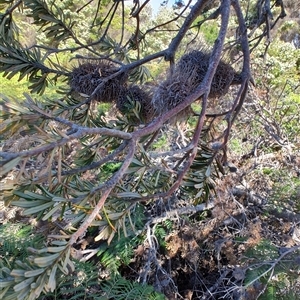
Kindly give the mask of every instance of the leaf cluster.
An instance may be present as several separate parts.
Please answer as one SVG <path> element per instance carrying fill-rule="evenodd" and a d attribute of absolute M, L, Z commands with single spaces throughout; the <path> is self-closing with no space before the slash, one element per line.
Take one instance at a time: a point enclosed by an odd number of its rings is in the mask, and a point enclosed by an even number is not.
<path fill-rule="evenodd" d="M 63 10 L 52 0 L 48 5 L 47 1 L 42 0 L 38 0 L 30 1 L 25 0 L 24 3 L 25 6 L 28 11 L 27 16 L 33 18 L 34 22 L 33 23 L 37 25 L 46 33 L 46 37 L 52 42 L 59 43 L 73 36 L 72 28 L 75 23 L 69 16 L 65 14 Z"/>
<path fill-rule="evenodd" d="M 28 80 L 31 85 L 29 87 L 32 92 L 40 93 L 44 92 L 48 84 L 47 77 L 50 71 L 50 69 L 42 64 L 42 58 L 41 53 L 38 49 L 29 50 L 25 50 L 15 41 L 14 46 L 10 43 L 3 41 L 0 46 L 0 72 L 3 72 L 3 76 L 9 79 L 20 73 L 18 80 L 22 80 L 23 78 L 27 76 Z"/>
<path fill-rule="evenodd" d="M 67 242 L 63 240 L 53 241 L 52 245 L 38 250 L 32 247 L 27 247 L 27 252 L 32 254 L 32 255 L 27 256 L 25 260 L 15 260 L 13 264 L 8 263 L 5 261 L 1 260 L 0 279 L 1 277 L 1 298 L 6 300 L 19 299 L 37 299 L 41 293 L 53 292 L 56 287 L 56 281 L 60 274 L 64 274 L 66 275 L 74 271 L 74 265 L 70 258 L 70 247 L 67 246 Z M 65 236 L 62 237 L 64 240 Z"/>

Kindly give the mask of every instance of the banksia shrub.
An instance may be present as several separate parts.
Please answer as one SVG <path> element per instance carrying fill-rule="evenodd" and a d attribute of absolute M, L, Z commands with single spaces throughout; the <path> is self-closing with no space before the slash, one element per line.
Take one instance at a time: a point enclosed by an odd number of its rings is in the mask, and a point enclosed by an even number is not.
<path fill-rule="evenodd" d="M 169 75 L 167 79 L 160 85 L 154 94 L 153 99 L 153 104 L 156 114 L 161 114 L 175 107 L 184 101 L 186 97 L 192 93 L 200 85 L 204 78 L 209 67 L 210 54 L 203 51 L 194 50 L 182 56 L 177 64 L 173 73 Z M 214 98 L 222 96 L 228 92 L 230 85 L 240 83 L 240 77 L 230 65 L 222 61 L 220 61 L 213 79 L 209 96 L 210 98 Z M 182 113 L 185 114 L 189 109 Z"/>
<path fill-rule="evenodd" d="M 138 102 L 140 105 L 140 114 L 141 120 L 145 123 L 147 123 L 153 119 L 154 113 L 153 107 L 151 99 L 151 94 L 149 90 L 145 87 L 141 88 L 137 85 L 133 85 L 128 88 L 124 88 L 117 99 L 116 104 L 117 107 L 119 111 L 123 114 L 128 114 L 134 102 Z"/>
<path fill-rule="evenodd" d="M 92 95 L 96 88 L 102 83 L 104 84 L 94 93 L 92 100 L 109 103 L 114 102 L 118 97 L 121 90 L 126 84 L 127 78 L 127 74 L 122 74 L 115 77 L 105 82 L 106 78 L 112 75 L 118 71 L 118 67 L 114 64 L 106 60 L 102 60 L 97 62 L 87 62 L 81 63 L 78 67 L 74 68 L 70 75 L 69 83 L 72 90 L 79 93 L 85 94 L 89 96 Z"/>

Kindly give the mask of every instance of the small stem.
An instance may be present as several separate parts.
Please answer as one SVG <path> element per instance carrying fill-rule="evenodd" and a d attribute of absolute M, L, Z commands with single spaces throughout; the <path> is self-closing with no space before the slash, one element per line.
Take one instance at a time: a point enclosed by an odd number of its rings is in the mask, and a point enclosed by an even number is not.
<path fill-rule="evenodd" d="M 104 205 L 106 200 L 115 186 L 123 176 L 126 171 L 131 163 L 135 153 L 136 147 L 136 141 L 131 140 L 128 146 L 129 150 L 128 154 L 127 154 L 121 167 L 113 176 L 107 183 L 107 187 L 103 192 L 101 197 L 99 201 L 96 205 L 93 210 L 88 216 L 75 233 L 71 237 L 69 242 L 72 246 L 78 239 L 78 238 L 82 236 L 88 228 L 99 213 Z M 100 186 L 93 188 L 90 194 L 92 195 L 96 193 L 100 190 Z"/>

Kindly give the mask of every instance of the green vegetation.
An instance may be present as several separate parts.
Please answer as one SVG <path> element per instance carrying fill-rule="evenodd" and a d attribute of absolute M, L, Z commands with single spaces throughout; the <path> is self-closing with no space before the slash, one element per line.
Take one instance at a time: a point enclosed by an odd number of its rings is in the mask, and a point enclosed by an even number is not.
<path fill-rule="evenodd" d="M 298 1 L 196 1 L 192 6 L 177 0 L 172 8 L 164 2 L 155 17 L 148 3 L 109 0 L 95 1 L 13 0 L 0 1 L 0 138 L 0 188 L 0 299 L 8 300 L 119 299 L 299 299 L 300 211 L 300 115 L 300 49 L 298 33 L 300 24 Z"/>
<path fill-rule="evenodd" d="M 9 97 L 13 97 L 19 99 L 21 102 L 24 97 L 23 94 L 26 92 L 28 92 L 28 84 L 26 79 L 19 81 L 15 77 L 11 79 L 1 78 L 0 83 L 0 88 L 1 94 L 5 95 Z"/>

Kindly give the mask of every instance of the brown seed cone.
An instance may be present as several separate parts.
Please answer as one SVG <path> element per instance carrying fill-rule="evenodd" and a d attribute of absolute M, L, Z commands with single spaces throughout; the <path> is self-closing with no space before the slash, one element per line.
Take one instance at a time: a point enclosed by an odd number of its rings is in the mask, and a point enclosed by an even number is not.
<path fill-rule="evenodd" d="M 195 91 L 195 90 L 203 80 L 209 67 L 210 54 L 203 51 L 194 50 L 187 54 L 183 55 L 175 67 L 173 74 L 169 75 L 167 79 L 159 86 L 155 92 L 152 100 L 156 115 L 159 115 L 175 107 L 184 101 L 186 97 Z M 230 85 L 239 83 L 240 77 L 230 65 L 222 61 L 220 61 L 213 79 L 209 96 L 210 98 L 214 98 L 222 96 L 228 92 Z M 190 110 L 186 108 L 180 115 L 188 114 Z"/>
<path fill-rule="evenodd" d="M 140 111 L 140 115 L 141 119 L 144 123 L 147 123 L 153 119 L 154 113 L 154 112 L 151 100 L 151 96 L 149 90 L 148 91 L 146 87 L 141 88 L 137 85 L 133 85 L 127 89 L 125 87 L 122 91 L 116 101 L 116 105 L 118 109 L 122 114 L 127 114 L 130 109 L 130 100 L 133 101 L 139 102 L 141 107 Z"/>
<path fill-rule="evenodd" d="M 110 103 L 116 100 L 121 90 L 126 84 L 127 78 L 127 74 L 122 74 L 109 80 L 104 83 L 105 79 L 115 73 L 118 69 L 116 65 L 108 61 L 102 60 L 97 62 L 85 62 L 74 68 L 70 75 L 69 83 L 72 90 L 81 93 L 85 94 L 90 96 L 98 86 L 98 85 L 104 82 L 103 86 L 96 92 L 92 99 L 99 102 L 103 102 Z"/>
<path fill-rule="evenodd" d="M 191 88 L 195 89 L 203 80 L 209 67 L 210 54 L 203 51 L 194 50 L 189 53 L 182 56 L 176 67 L 175 73 L 177 72 L 185 75 L 191 77 Z M 232 83 L 233 79 L 238 75 L 232 67 L 228 64 L 223 61 L 220 61 L 212 81 L 211 88 L 209 96 L 211 98 L 219 97 L 224 95 L 228 92 L 229 88 Z"/>
<path fill-rule="evenodd" d="M 188 77 L 184 78 L 179 74 L 175 75 L 171 76 L 158 87 L 153 96 L 152 101 L 154 109 L 155 115 L 160 115 L 175 107 L 184 101 L 184 100 L 192 91 L 191 87 L 191 83 L 189 82 Z M 191 110 L 187 109 L 180 113 L 180 119 Z"/>

